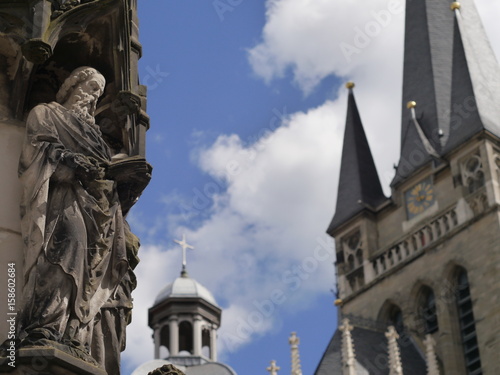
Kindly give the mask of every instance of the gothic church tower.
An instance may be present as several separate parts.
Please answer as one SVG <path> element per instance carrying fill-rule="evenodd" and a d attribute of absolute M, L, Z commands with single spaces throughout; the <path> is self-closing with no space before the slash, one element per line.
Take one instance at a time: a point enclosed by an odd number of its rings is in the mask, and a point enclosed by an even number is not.
<path fill-rule="evenodd" d="M 473 0 L 465 0 L 460 3 L 434 0 L 413 0 L 406 3 L 406 14 L 401 137 L 401 155 L 391 187 L 391 197 L 384 196 L 354 98 L 353 85 L 349 85 L 348 107 L 336 210 L 328 231 L 336 242 L 339 315 L 349 320 L 353 327 L 351 334 L 356 352 L 357 374 L 393 374 L 387 355 L 387 343 L 382 332 L 392 324 L 398 332 L 403 374 L 426 374 L 425 353 L 427 344 L 434 341 L 439 373 L 447 375 L 499 374 L 500 330 L 500 142 L 500 70 L 481 23 Z M 341 332 L 336 331 L 316 371 L 317 375 L 346 373 L 341 366 Z"/>

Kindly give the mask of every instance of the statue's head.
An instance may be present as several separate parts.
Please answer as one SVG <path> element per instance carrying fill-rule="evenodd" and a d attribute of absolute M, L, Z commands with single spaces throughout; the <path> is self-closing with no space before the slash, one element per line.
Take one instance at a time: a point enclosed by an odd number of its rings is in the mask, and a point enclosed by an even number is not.
<path fill-rule="evenodd" d="M 88 123 L 95 124 L 94 115 L 99 97 L 103 94 L 106 82 L 104 76 L 95 69 L 87 66 L 83 66 L 74 70 L 64 82 L 56 96 L 56 101 L 69 109 L 77 115 L 84 118 Z"/>

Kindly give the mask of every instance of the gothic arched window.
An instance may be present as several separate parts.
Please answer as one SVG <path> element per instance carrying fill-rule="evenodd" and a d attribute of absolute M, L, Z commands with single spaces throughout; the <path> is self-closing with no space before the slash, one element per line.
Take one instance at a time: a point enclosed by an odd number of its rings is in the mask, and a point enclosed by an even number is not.
<path fill-rule="evenodd" d="M 394 305 L 389 309 L 388 316 L 388 324 L 394 326 L 396 330 L 399 334 L 403 333 L 404 329 L 404 325 L 403 316 L 401 309 L 398 306 Z"/>
<path fill-rule="evenodd" d="M 457 280 L 457 305 L 460 329 L 461 336 L 467 375 L 481 375 L 482 373 L 479 349 L 478 345 L 472 302 L 467 274 L 466 270 L 461 270 L 458 275 Z"/>
<path fill-rule="evenodd" d="M 422 294 L 421 303 L 421 316 L 425 323 L 425 333 L 428 334 L 436 332 L 439 329 L 438 324 L 435 295 L 431 288 L 425 287 Z"/>

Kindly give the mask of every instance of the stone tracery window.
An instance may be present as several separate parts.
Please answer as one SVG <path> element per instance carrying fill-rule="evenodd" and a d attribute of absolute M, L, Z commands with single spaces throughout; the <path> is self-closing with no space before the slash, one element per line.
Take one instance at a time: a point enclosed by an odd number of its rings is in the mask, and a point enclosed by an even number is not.
<path fill-rule="evenodd" d="M 467 375 L 482 375 L 481 363 L 474 316 L 469 283 L 467 273 L 465 270 L 461 270 L 458 275 L 457 280 L 457 288 L 456 297 L 461 337 Z"/>
<path fill-rule="evenodd" d="M 425 324 L 425 333 L 428 334 L 432 333 L 437 332 L 439 328 L 438 323 L 435 294 L 432 289 L 425 286 L 421 294 L 420 303 L 420 314 L 422 319 Z"/>
<path fill-rule="evenodd" d="M 363 267 L 364 260 L 363 253 L 361 236 L 361 231 L 358 229 L 341 239 L 343 259 L 347 260 L 344 270 L 345 270 L 347 280 L 352 291 L 356 291 L 365 283 Z"/>
<path fill-rule="evenodd" d="M 484 174 L 483 165 L 479 152 L 477 152 L 472 155 L 466 158 L 461 162 L 461 166 L 462 180 L 465 187 L 466 187 L 469 194 L 475 191 L 484 186 L 485 182 L 485 178 Z"/>

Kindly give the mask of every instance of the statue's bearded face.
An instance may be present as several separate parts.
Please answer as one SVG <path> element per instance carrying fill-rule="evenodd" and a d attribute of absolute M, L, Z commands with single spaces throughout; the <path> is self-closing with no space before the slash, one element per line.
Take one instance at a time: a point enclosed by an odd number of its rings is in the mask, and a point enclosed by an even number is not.
<path fill-rule="evenodd" d="M 105 85 L 105 80 L 103 76 L 98 73 L 87 78 L 86 80 L 79 83 L 73 88 L 72 95 L 74 99 L 73 101 L 72 110 L 80 116 L 83 116 L 88 123 L 95 124 L 94 115 L 99 97 L 102 95 Z"/>

